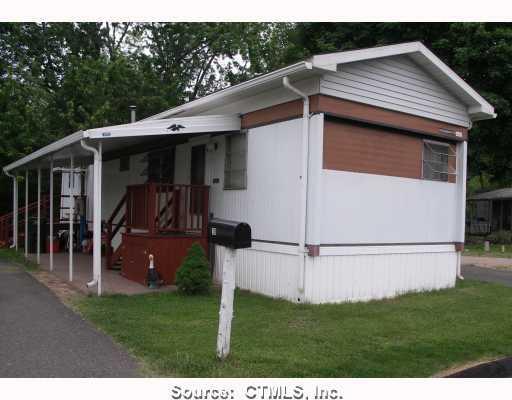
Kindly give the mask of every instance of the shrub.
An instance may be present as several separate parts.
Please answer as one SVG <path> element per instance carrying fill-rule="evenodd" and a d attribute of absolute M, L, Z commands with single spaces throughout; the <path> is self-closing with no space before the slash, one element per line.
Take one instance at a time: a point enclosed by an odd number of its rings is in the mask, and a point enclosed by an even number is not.
<path fill-rule="evenodd" d="M 512 244 L 512 232 L 510 231 L 500 230 L 502 231 L 498 231 L 494 232 L 487 236 L 487 240 L 494 244 Z"/>
<path fill-rule="evenodd" d="M 211 287 L 212 280 L 209 268 L 209 264 L 202 246 L 196 242 L 189 249 L 186 256 L 176 274 L 176 284 L 180 292 L 188 295 L 203 294 L 208 293 Z"/>
<path fill-rule="evenodd" d="M 465 240 L 465 244 L 470 245 L 476 245 L 483 244 L 485 240 L 488 240 L 483 236 L 481 236 L 466 234 Z"/>

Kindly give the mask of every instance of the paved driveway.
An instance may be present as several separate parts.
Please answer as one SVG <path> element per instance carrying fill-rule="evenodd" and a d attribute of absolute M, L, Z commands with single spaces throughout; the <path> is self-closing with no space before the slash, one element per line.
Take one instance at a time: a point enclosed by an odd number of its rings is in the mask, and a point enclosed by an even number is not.
<path fill-rule="evenodd" d="M 462 265 L 462 274 L 464 278 L 489 282 L 499 283 L 508 286 L 512 286 L 512 271 L 506 270 L 497 270 L 486 267 L 482 267 L 471 265 Z"/>
<path fill-rule="evenodd" d="M 133 377 L 137 375 L 137 362 L 110 339 L 64 305 L 44 286 L 19 268 L 0 262 L 0 377 Z"/>

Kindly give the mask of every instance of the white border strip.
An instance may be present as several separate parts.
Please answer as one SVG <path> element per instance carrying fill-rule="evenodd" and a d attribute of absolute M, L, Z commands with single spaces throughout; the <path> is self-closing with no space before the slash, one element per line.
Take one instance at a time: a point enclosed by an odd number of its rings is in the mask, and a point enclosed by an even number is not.
<path fill-rule="evenodd" d="M 404 245 L 382 246 L 320 246 L 320 256 L 326 256 L 373 255 L 396 254 L 427 253 L 436 253 L 455 252 L 455 244 L 442 244 L 438 245 Z"/>

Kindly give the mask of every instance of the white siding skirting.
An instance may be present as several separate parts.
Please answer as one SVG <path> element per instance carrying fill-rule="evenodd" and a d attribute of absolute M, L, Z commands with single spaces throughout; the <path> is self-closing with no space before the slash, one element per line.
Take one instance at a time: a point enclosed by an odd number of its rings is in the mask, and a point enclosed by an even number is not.
<path fill-rule="evenodd" d="M 297 255 L 266 251 L 262 251 L 255 249 L 241 249 L 236 252 L 235 265 L 235 271 L 236 287 L 269 296 L 275 298 L 281 298 L 292 301 L 297 301 L 298 295 L 299 272 Z M 214 281 L 219 284 L 222 280 L 222 268 L 224 256 L 224 247 L 219 246 L 215 246 L 215 260 Z"/>
<path fill-rule="evenodd" d="M 322 256 L 308 259 L 306 274 L 306 289 L 305 298 L 308 303 L 329 303 L 372 300 L 392 297 L 409 292 L 424 291 L 453 287 L 456 281 L 457 253 L 453 252 L 431 253 L 396 254 L 366 255 Z"/>
<path fill-rule="evenodd" d="M 327 255 L 307 258 L 304 301 L 315 304 L 374 300 L 392 297 L 409 292 L 435 290 L 454 286 L 456 281 L 457 255 L 452 245 L 436 245 L 421 252 L 411 253 L 405 248 L 421 248 L 430 246 L 382 246 L 388 248 L 387 254 L 371 254 L 375 246 L 368 246 L 369 254 L 341 255 Z M 277 252 L 273 249 L 264 250 L 265 244 L 257 244 L 255 248 L 238 250 L 235 262 L 236 280 L 236 287 L 276 298 L 281 298 L 296 302 L 301 296 L 298 290 L 300 276 L 298 256 L 290 250 L 293 246 L 283 246 L 283 252 Z M 220 284 L 222 277 L 222 268 L 224 248 L 215 245 L 215 260 L 214 281 Z"/>

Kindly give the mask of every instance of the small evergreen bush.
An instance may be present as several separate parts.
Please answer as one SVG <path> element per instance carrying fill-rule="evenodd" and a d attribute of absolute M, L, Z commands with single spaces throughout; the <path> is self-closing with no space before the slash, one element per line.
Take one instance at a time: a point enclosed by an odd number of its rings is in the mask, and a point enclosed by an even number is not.
<path fill-rule="evenodd" d="M 189 295 L 203 294 L 208 293 L 211 287 L 212 281 L 211 275 L 209 269 L 209 263 L 202 246 L 196 242 L 189 248 L 188 252 L 176 274 L 176 284 L 180 292 Z"/>

